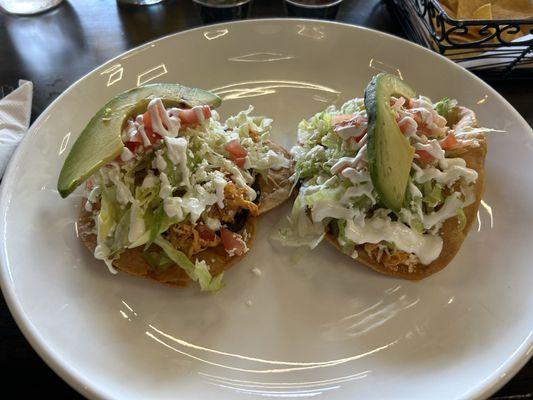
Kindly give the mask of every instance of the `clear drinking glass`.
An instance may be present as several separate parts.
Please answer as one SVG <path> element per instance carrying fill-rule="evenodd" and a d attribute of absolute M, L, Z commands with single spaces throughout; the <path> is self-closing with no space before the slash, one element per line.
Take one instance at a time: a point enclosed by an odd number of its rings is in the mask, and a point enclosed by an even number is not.
<path fill-rule="evenodd" d="M 9 13 L 14 14 L 25 15 L 29 15 L 44 12 L 60 4 L 63 0 L 0 0 L 0 9 L 4 10 Z"/>
<path fill-rule="evenodd" d="M 310 18 L 331 19 L 335 18 L 339 9 L 342 0 L 285 0 L 286 7 L 288 16 L 292 16 Z"/>
<path fill-rule="evenodd" d="M 142 6 L 149 5 L 158 4 L 166 0 L 118 0 L 116 1 L 120 4 L 129 5 Z"/>
<path fill-rule="evenodd" d="M 211 23 L 231 20 L 236 19 L 243 19 L 250 16 L 252 4 L 252 0 L 193 0 L 197 5 L 199 9 L 202 21 L 205 23 Z"/>

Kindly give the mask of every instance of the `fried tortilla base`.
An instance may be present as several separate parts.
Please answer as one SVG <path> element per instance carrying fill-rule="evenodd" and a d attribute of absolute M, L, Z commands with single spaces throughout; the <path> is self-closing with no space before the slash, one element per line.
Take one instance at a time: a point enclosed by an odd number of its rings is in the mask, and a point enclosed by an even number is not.
<path fill-rule="evenodd" d="M 290 196 L 292 185 L 289 179 L 294 172 L 292 159 L 289 152 L 281 146 L 271 141 L 266 141 L 265 144 L 267 144 L 274 152 L 283 154 L 290 162 L 290 166 L 287 168 L 283 168 L 276 170 L 270 170 L 267 178 L 260 176 L 259 179 L 260 194 L 259 207 L 259 215 L 263 214 L 280 205 L 287 200 Z"/>
<path fill-rule="evenodd" d="M 463 230 L 459 230 L 459 222 L 457 217 L 450 218 L 444 222 L 442 227 L 439 233 L 443 241 L 443 247 L 439 257 L 429 264 L 425 265 L 419 263 L 409 268 L 404 265 L 399 265 L 396 270 L 387 267 L 373 259 L 367 254 L 362 245 L 358 245 L 355 249 L 358 255 L 357 261 L 381 273 L 410 280 L 419 280 L 429 276 L 441 270 L 449 264 L 459 250 L 468 233 L 476 217 L 479 206 L 483 195 L 485 178 L 484 169 L 484 163 L 487 150 L 486 140 L 483 135 L 470 135 L 479 141 L 479 147 L 471 147 L 462 152 L 458 152 L 453 156 L 459 156 L 465 160 L 468 167 L 477 171 L 478 178 L 474 185 L 475 198 L 475 202 L 464 209 L 466 220 L 466 225 Z M 325 238 L 338 249 L 341 250 L 339 245 L 335 236 L 328 232 Z"/>

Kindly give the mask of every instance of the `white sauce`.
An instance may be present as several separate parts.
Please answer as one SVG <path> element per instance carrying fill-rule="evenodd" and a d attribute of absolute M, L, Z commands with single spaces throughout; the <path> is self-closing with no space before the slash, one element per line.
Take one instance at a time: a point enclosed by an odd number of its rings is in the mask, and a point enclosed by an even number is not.
<path fill-rule="evenodd" d="M 193 224 L 196 223 L 199 218 L 206 207 L 205 199 L 201 199 L 193 197 L 183 197 L 182 200 L 182 208 L 185 213 L 190 213 L 190 219 Z"/>
<path fill-rule="evenodd" d="M 108 178 L 112 181 L 116 188 L 116 198 L 119 203 L 126 206 L 129 202 L 133 201 L 133 197 L 128 187 L 121 181 L 119 177 L 120 171 L 117 165 L 112 165 L 114 166 L 110 169 L 105 168 L 104 171 Z"/>
<path fill-rule="evenodd" d="M 172 188 L 168 179 L 167 175 L 163 172 L 161 172 L 159 177 L 161 182 L 159 196 L 161 199 L 165 199 L 171 196 L 172 192 Z"/>
<path fill-rule="evenodd" d="M 220 220 L 208 217 L 206 217 L 205 216 L 204 221 L 207 227 L 213 231 L 217 231 L 221 228 L 221 224 Z"/>
<path fill-rule="evenodd" d="M 347 168 L 346 168 L 341 172 L 341 176 L 348 179 L 354 184 L 356 184 L 364 182 L 368 182 L 370 179 L 369 172 L 366 170 L 357 170 L 353 168 L 349 167 Z"/>
<path fill-rule="evenodd" d="M 414 146 L 416 150 L 423 150 L 425 151 L 435 158 L 440 160 L 445 158 L 445 153 L 443 149 L 441 148 L 440 144 L 437 140 L 433 139 L 432 139 L 425 143 L 415 143 Z"/>
<path fill-rule="evenodd" d="M 162 151 L 161 150 L 157 150 L 159 151 L 156 151 L 155 165 L 158 170 L 160 171 L 164 171 L 167 167 L 167 163 L 163 157 L 162 155 Z"/>
<path fill-rule="evenodd" d="M 351 219 L 353 215 L 353 211 L 343 206 L 337 202 L 327 201 L 317 201 L 313 206 L 311 210 L 311 216 L 313 222 L 320 222 L 324 219 L 329 217 L 337 219 Z"/>
<path fill-rule="evenodd" d="M 336 174 L 344 169 L 348 167 L 355 168 L 359 162 L 364 159 L 363 158 L 366 154 L 366 150 L 367 144 L 366 146 L 366 142 L 361 148 L 355 157 L 342 157 L 332 166 L 330 170 L 331 174 Z"/>
<path fill-rule="evenodd" d="M 345 234 L 348 239 L 357 244 L 370 243 L 378 243 L 382 241 L 386 241 L 395 244 L 398 249 L 409 253 L 413 253 L 418 256 L 422 264 L 429 264 L 438 257 L 442 249 L 443 244 L 442 239 L 438 236 L 419 234 L 402 223 L 393 221 L 387 218 L 374 218 L 369 220 L 365 220 L 363 224 L 355 224 L 352 220 L 348 220 L 346 225 Z"/>
<path fill-rule="evenodd" d="M 409 190 L 412 198 L 419 197 L 423 197 L 423 195 L 421 191 L 419 190 L 417 186 L 410 181 L 409 184 Z"/>
<path fill-rule="evenodd" d="M 87 202 L 89 203 L 93 203 L 96 202 L 101 193 L 101 190 L 99 186 L 95 186 L 90 192 L 87 198 Z"/>
<path fill-rule="evenodd" d="M 125 162 L 129 161 L 134 158 L 134 154 L 125 146 L 124 146 L 121 153 L 120 157 L 121 161 Z"/>
<path fill-rule="evenodd" d="M 464 203 L 459 198 L 459 193 L 455 192 L 448 197 L 445 202 L 439 210 L 423 216 L 423 224 L 426 229 L 430 229 L 430 228 L 439 224 L 443 222 L 449 218 L 457 216 L 457 210 L 464 207 Z"/>
<path fill-rule="evenodd" d="M 195 114 L 199 124 L 204 125 L 206 119 L 203 112 L 204 106 L 200 106 L 202 105 L 198 106 L 195 106 L 191 109 L 193 110 Z"/>
<path fill-rule="evenodd" d="M 176 197 L 166 197 L 163 202 L 163 207 L 165 212 L 167 216 L 171 218 L 176 217 L 180 220 L 184 219 L 183 218 L 182 202 L 182 198 Z"/>
<path fill-rule="evenodd" d="M 173 138 L 171 137 L 164 137 L 168 152 L 168 156 L 171 162 L 175 165 L 180 167 L 181 176 L 182 178 L 181 184 L 185 186 L 190 186 L 189 175 L 189 169 L 187 165 L 187 147 L 188 143 L 186 139 L 182 137 Z"/>
<path fill-rule="evenodd" d="M 110 249 L 104 244 L 98 244 L 95 249 L 94 254 L 95 259 L 103 260 L 111 273 L 113 274 L 117 274 L 119 272 L 112 266 L 112 261 L 107 258 L 108 257 L 110 253 Z"/>
<path fill-rule="evenodd" d="M 153 98 L 148 105 L 148 111 L 151 118 L 152 130 L 157 133 L 164 137 L 177 137 L 179 133 L 180 127 L 180 122 L 179 118 L 170 118 L 160 98 Z"/>
<path fill-rule="evenodd" d="M 476 181 L 478 176 L 477 172 L 475 170 L 467 168 L 464 159 L 460 158 L 452 158 L 448 159 L 439 160 L 439 165 L 443 170 L 443 171 L 431 166 L 423 169 L 413 163 L 413 167 L 415 171 L 414 178 L 415 182 L 420 183 L 424 183 L 433 179 L 439 184 L 448 186 L 462 178 L 467 184 Z"/>
<path fill-rule="evenodd" d="M 143 143 L 144 147 L 148 147 L 152 144 L 151 143 L 146 134 L 144 127 L 143 120 L 143 116 L 139 114 L 136 118 L 136 128 L 138 133 L 140 133 Z"/>
<path fill-rule="evenodd" d="M 354 124 L 350 124 L 343 126 L 339 126 L 335 128 L 334 132 L 340 137 L 344 140 L 347 140 L 353 137 L 357 138 L 358 137 L 364 134 L 367 128 L 367 122 L 363 121 L 362 122 L 358 122 Z"/>
<path fill-rule="evenodd" d="M 376 203 L 375 197 L 372 192 L 373 186 L 369 183 L 364 184 L 359 184 L 355 186 L 349 187 L 344 194 L 341 199 L 341 203 L 346 204 L 348 203 L 350 199 L 364 195 L 368 197 L 372 201 L 372 205 Z"/>
<path fill-rule="evenodd" d="M 151 173 L 147 174 L 149 175 L 146 175 L 141 186 L 141 188 L 145 189 L 146 188 L 150 188 L 157 185 L 159 182 L 159 181 L 158 177 L 157 177 Z"/>
<path fill-rule="evenodd" d="M 216 202 L 219 208 L 222 209 L 224 208 L 224 191 L 225 187 L 228 183 L 221 174 L 217 174 L 213 180 L 215 186 L 216 196 L 217 198 Z"/>
<path fill-rule="evenodd" d="M 414 137 L 419 138 L 417 139 L 424 140 L 422 138 L 416 135 L 418 125 L 414 119 L 410 116 L 406 115 L 398 121 L 398 125 L 403 133 L 407 138 Z"/>

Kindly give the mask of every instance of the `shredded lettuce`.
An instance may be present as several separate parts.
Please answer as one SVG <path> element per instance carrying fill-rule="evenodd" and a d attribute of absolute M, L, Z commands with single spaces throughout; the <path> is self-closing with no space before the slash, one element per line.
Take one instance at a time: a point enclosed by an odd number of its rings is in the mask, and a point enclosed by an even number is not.
<path fill-rule="evenodd" d="M 164 208 L 162 203 L 151 215 L 150 228 L 149 232 L 149 237 L 145 246 L 146 249 L 152 244 L 155 239 L 161 232 L 161 226 L 166 215 Z"/>
<path fill-rule="evenodd" d="M 121 252 L 126 246 L 128 242 L 128 237 L 130 225 L 131 209 L 128 209 L 123 215 L 118 223 L 114 232 L 112 245 L 110 247 L 111 252 L 109 258 L 113 258 Z"/>
<path fill-rule="evenodd" d="M 174 264 L 174 263 L 164 252 L 150 251 L 143 252 L 143 257 L 150 265 L 154 269 L 159 271 L 163 271 Z"/>
<path fill-rule="evenodd" d="M 355 244 L 346 238 L 345 232 L 346 224 L 346 220 L 335 220 L 329 225 L 333 227 L 333 232 L 335 235 L 343 253 L 350 255 L 354 252 L 355 248 Z"/>
<path fill-rule="evenodd" d="M 434 104 L 434 108 L 437 112 L 440 115 L 446 119 L 448 119 L 449 114 L 451 109 L 457 106 L 457 102 L 455 99 L 451 99 L 447 97 L 446 97 Z"/>
<path fill-rule="evenodd" d="M 423 191 L 424 195 L 423 200 L 428 206 L 433 208 L 439 204 L 443 202 L 443 197 L 442 192 L 443 188 L 440 184 L 430 181 L 424 183 L 423 187 Z"/>
<path fill-rule="evenodd" d="M 119 207 L 115 199 L 115 188 L 111 187 L 110 188 L 106 188 L 102 191 L 101 198 L 100 211 L 98 215 L 98 238 L 103 242 L 111 232 L 115 225 L 118 218 L 119 211 L 118 209 Z"/>
<path fill-rule="evenodd" d="M 190 278 L 195 282 L 198 282 L 202 291 L 218 291 L 222 286 L 222 273 L 214 278 L 210 273 L 207 264 L 203 261 L 198 261 L 194 263 L 182 252 L 176 249 L 166 240 L 160 235 L 154 239 L 154 243 L 160 247 L 172 261 L 185 271 Z"/>
<path fill-rule="evenodd" d="M 295 247 L 306 246 L 313 250 L 323 239 L 325 235 L 324 228 L 324 223 L 313 223 L 307 214 L 307 207 L 302 196 L 299 194 L 295 201 L 290 215 L 285 223 L 273 234 L 272 238 L 283 243 L 284 246 Z"/>
<path fill-rule="evenodd" d="M 311 207 L 317 203 L 322 202 L 337 202 L 341 196 L 344 191 L 341 185 L 333 188 L 322 188 L 314 193 L 308 194 L 302 189 L 302 197 L 303 201 L 306 206 Z"/>

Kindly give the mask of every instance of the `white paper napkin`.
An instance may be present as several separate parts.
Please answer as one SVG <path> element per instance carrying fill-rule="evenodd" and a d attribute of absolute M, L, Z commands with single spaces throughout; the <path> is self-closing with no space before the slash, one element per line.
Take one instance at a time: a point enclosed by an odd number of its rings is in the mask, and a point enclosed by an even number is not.
<path fill-rule="evenodd" d="M 3 175 L 6 167 L 14 151 L 24 136 L 28 129 L 30 121 L 33 87 L 32 81 L 19 80 L 19 87 L 15 90 L 0 100 L 0 179 Z"/>

